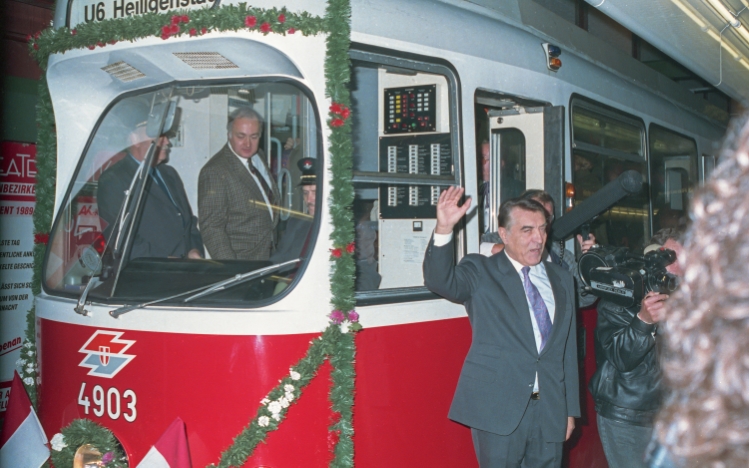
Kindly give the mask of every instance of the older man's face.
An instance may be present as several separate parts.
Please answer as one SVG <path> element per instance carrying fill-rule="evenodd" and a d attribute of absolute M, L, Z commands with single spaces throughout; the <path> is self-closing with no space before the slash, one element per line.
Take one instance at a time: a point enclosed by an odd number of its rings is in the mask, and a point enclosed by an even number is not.
<path fill-rule="evenodd" d="M 547 234 L 547 222 L 546 217 L 543 213 L 515 207 L 510 213 L 510 221 L 507 228 L 499 227 L 499 233 L 505 245 L 504 249 L 508 256 L 525 266 L 535 266 L 542 260 Z"/>
<path fill-rule="evenodd" d="M 231 128 L 228 137 L 229 144 L 236 154 L 243 158 L 248 159 L 255 155 L 258 149 L 261 133 L 260 123 L 255 119 L 244 117 L 233 120 Z"/>

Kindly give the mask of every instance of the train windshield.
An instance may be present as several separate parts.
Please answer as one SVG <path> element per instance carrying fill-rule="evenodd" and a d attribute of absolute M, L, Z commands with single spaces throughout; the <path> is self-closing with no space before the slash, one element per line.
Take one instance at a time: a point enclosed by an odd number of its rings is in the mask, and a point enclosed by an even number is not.
<path fill-rule="evenodd" d="M 103 115 L 86 149 L 50 237 L 44 277 L 47 292 L 78 297 L 88 285 L 90 298 L 107 302 L 141 302 L 175 296 L 173 303 L 191 297 L 190 304 L 241 305 L 267 303 L 299 280 L 313 248 L 321 204 L 316 195 L 322 169 L 318 118 L 311 99 L 296 83 L 277 81 L 208 86 L 176 85 L 129 95 L 116 101 Z M 259 272 L 202 295 L 195 295 L 216 283 L 252 272 Z"/>

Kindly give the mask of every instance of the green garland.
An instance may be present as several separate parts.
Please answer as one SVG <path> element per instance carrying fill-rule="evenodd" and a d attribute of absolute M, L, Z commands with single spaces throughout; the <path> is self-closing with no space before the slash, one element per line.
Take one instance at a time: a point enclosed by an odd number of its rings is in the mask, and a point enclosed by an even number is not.
<path fill-rule="evenodd" d="M 51 440 L 52 449 L 49 454 L 55 467 L 72 467 L 76 451 L 81 445 L 89 444 L 96 448 L 102 455 L 103 466 L 107 468 L 128 468 L 128 463 L 121 447 L 111 432 L 97 423 L 87 419 L 77 419 L 73 421 Z"/>
<path fill-rule="evenodd" d="M 330 324 L 317 339 L 313 340 L 306 354 L 262 401 L 256 415 L 221 456 L 218 467 L 241 466 L 270 431 L 277 430 L 291 404 L 295 403 L 327 357 L 332 364 L 330 399 L 334 415 L 330 430 L 336 441 L 331 467 L 353 467 L 353 426 L 352 422 L 354 387 L 355 332 L 361 329 L 354 307 L 354 226 L 351 205 L 355 196 L 352 184 L 352 151 L 348 84 L 350 80 L 349 46 L 350 42 L 350 0 L 329 0 L 325 18 L 314 17 L 306 13 L 290 13 L 283 9 L 265 9 L 249 7 L 244 4 L 223 6 L 215 9 L 195 10 L 183 15 L 149 13 L 141 16 L 78 25 L 74 28 L 47 29 L 29 38 L 29 51 L 45 71 L 50 55 L 84 47 L 92 49 L 121 41 L 129 41 L 156 36 L 165 40 L 177 36 L 197 36 L 216 31 L 256 30 L 264 33 L 313 35 L 328 32 L 325 71 L 327 96 L 333 101 L 327 122 L 330 128 L 331 194 L 329 201 L 333 223 L 331 259 L 332 263 L 331 286 L 333 312 Z M 52 224 L 56 166 L 56 138 L 53 112 L 46 80 L 42 77 L 37 112 L 39 135 L 37 150 L 37 204 L 34 215 L 35 239 L 42 239 L 35 248 L 35 264 L 32 291 L 37 296 L 41 291 L 41 273 L 47 234 Z M 108 452 L 111 445 L 105 437 L 105 429 L 88 420 L 76 420 L 62 432 L 66 443 L 74 448 L 87 442 Z M 36 365 L 22 363 L 29 372 L 27 389 L 36 401 Z M 29 313 L 26 343 L 34 353 L 34 308 Z M 55 466 L 71 466 L 67 459 L 57 459 L 52 455 Z M 66 447 L 56 457 L 69 453 Z"/>

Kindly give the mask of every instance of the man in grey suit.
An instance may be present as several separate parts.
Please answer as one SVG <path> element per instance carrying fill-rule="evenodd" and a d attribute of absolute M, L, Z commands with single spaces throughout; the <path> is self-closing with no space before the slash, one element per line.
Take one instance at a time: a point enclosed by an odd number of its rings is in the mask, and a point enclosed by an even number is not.
<path fill-rule="evenodd" d="M 580 415 L 574 306 L 575 294 L 572 276 L 560 266 L 542 260 L 546 238 L 547 216 L 543 206 L 534 200 L 513 199 L 500 206 L 499 233 L 505 245 L 504 251 L 490 257 L 474 254 L 467 255 L 455 266 L 452 231 L 471 205 L 470 200 L 459 206 L 463 188 L 451 187 L 441 194 L 437 208 L 437 223 L 433 238 L 428 247 L 423 265 L 425 284 L 432 291 L 448 299 L 465 305 L 472 327 L 472 344 L 464 363 L 449 414 L 450 418 L 471 428 L 476 454 L 481 467 L 561 467 L 562 447 L 574 428 L 574 418 Z"/>
<path fill-rule="evenodd" d="M 230 114 L 227 127 L 228 143 L 206 163 L 199 174 L 198 199 L 198 210 L 200 227 L 205 245 L 212 258 L 218 259 L 268 260 L 274 247 L 275 239 L 275 228 L 278 222 L 276 200 L 280 199 L 277 186 L 258 149 L 263 123 L 262 117 L 250 108 L 240 107 Z"/>

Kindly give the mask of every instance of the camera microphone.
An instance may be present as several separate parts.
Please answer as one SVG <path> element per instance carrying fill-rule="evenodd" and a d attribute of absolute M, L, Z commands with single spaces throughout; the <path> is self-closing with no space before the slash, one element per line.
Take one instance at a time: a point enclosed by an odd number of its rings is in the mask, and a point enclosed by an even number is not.
<path fill-rule="evenodd" d="M 616 179 L 609 183 L 554 222 L 551 228 L 551 235 L 553 240 L 564 240 L 574 233 L 582 226 L 626 197 L 640 192 L 643 182 L 642 175 L 633 169 L 624 172 Z"/>

